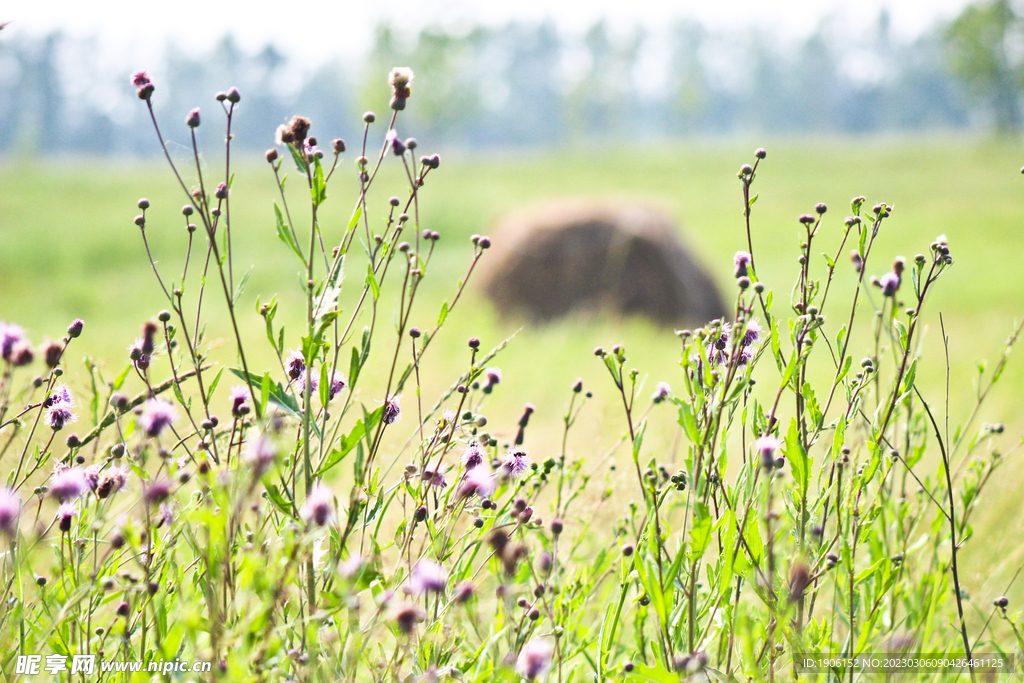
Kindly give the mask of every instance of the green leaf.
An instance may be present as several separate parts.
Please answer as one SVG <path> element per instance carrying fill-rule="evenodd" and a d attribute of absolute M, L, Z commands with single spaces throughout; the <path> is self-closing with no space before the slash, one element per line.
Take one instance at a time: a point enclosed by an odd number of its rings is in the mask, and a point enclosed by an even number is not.
<path fill-rule="evenodd" d="M 678 422 L 683 428 L 687 436 L 693 444 L 697 444 L 701 441 L 696 419 L 691 406 L 682 400 L 678 403 L 679 415 Z"/>
<path fill-rule="evenodd" d="M 368 268 L 365 283 L 367 287 L 369 287 L 372 292 L 374 301 L 378 299 L 380 294 L 380 288 L 375 276 L 372 263 L 368 263 Z"/>
<path fill-rule="evenodd" d="M 339 447 L 331 452 L 323 464 L 316 472 L 316 476 L 321 476 L 339 463 L 354 449 L 366 433 L 376 427 L 380 420 L 383 410 L 383 405 L 369 414 L 369 423 L 365 419 L 357 421 L 350 432 L 346 435 L 342 435 Z"/>
<path fill-rule="evenodd" d="M 285 145 L 289 151 L 296 166 L 301 173 L 305 175 L 307 173 L 308 163 L 304 157 L 294 145 L 290 144 Z"/>
<path fill-rule="evenodd" d="M 691 529 L 689 533 L 690 539 L 690 546 L 688 555 L 691 560 L 696 560 L 700 558 L 706 550 L 711 538 L 712 522 L 710 513 L 706 504 L 697 501 L 694 506 L 694 515 Z"/>
<path fill-rule="evenodd" d="M 274 208 L 276 219 L 276 227 L 278 236 L 293 252 L 301 261 L 305 262 L 304 258 L 291 230 L 284 220 L 283 213 L 275 201 Z"/>
<path fill-rule="evenodd" d="M 801 441 L 799 429 L 796 418 L 792 417 L 789 430 L 786 439 L 786 447 L 785 454 L 790 464 L 793 476 L 798 485 L 801 497 L 805 496 L 808 487 L 810 463 Z"/>
<path fill-rule="evenodd" d="M 314 171 L 311 190 L 312 199 L 317 207 L 326 200 L 326 184 L 322 164 L 320 158 L 314 157 Z"/>
<path fill-rule="evenodd" d="M 634 663 L 634 667 L 632 672 L 628 674 L 628 678 L 635 681 L 659 683 L 679 683 L 680 679 L 679 675 L 668 671 L 661 662 L 653 666 L 640 663 Z"/>
<path fill-rule="evenodd" d="M 294 516 L 292 506 L 288 501 L 281 493 L 277 485 L 271 485 L 266 487 L 268 498 L 272 503 L 276 507 L 282 512 L 289 516 Z"/>
<path fill-rule="evenodd" d="M 268 402 L 273 404 L 286 413 L 298 419 L 302 419 L 302 414 L 296 401 L 291 395 L 287 393 L 281 385 L 272 381 L 268 372 L 261 377 L 252 373 L 247 374 L 244 370 L 236 368 L 230 368 L 231 372 L 244 381 L 250 381 L 253 386 L 261 385 L 261 405 L 265 408 Z M 320 431 L 315 421 L 310 421 L 313 430 L 320 439 Z"/>
<path fill-rule="evenodd" d="M 125 368 L 115 379 L 113 383 L 112 387 L 115 391 L 120 389 L 124 383 L 132 367 L 130 362 Z"/>
<path fill-rule="evenodd" d="M 207 401 L 211 400 L 219 384 L 223 371 L 223 366 L 218 371 L 216 375 L 210 384 L 207 393 Z"/>
<path fill-rule="evenodd" d="M 447 317 L 449 312 L 449 303 L 446 299 L 443 303 L 441 307 L 437 325 L 439 327 L 443 324 Z"/>

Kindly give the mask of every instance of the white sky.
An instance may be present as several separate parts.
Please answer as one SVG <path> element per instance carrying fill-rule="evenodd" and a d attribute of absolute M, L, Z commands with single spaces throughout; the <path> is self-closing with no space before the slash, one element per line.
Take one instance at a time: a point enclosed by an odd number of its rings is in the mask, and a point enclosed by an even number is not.
<path fill-rule="evenodd" d="M 970 0 L 681 0 L 419 0 L 308 0 L 304 2 L 256 0 L 175 0 L 0 0 L 0 21 L 14 21 L 5 31 L 37 34 L 55 29 L 77 36 L 98 37 L 105 50 L 143 60 L 169 40 L 185 48 L 203 50 L 230 30 L 244 48 L 255 49 L 271 41 L 287 55 L 319 62 L 331 56 L 357 57 L 369 46 L 371 26 L 384 19 L 399 28 L 412 29 L 438 23 L 457 28 L 475 23 L 500 24 L 513 19 L 534 20 L 552 19 L 566 32 L 581 32 L 600 17 L 607 17 L 612 27 L 628 29 L 637 23 L 655 28 L 667 20 L 680 17 L 696 19 L 711 27 L 727 29 L 753 25 L 774 29 L 786 38 L 809 34 L 825 18 L 850 24 L 851 30 L 872 24 L 883 6 L 890 10 L 894 32 L 913 37 L 936 23 L 953 17 Z"/>

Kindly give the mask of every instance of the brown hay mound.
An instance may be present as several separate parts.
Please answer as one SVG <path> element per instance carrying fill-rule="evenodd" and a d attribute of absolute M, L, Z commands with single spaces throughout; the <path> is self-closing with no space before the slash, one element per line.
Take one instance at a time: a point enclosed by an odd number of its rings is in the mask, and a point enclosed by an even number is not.
<path fill-rule="evenodd" d="M 500 311 L 518 311 L 537 321 L 553 320 L 576 310 L 612 307 L 626 315 L 643 314 L 660 323 L 702 323 L 725 316 L 725 310 L 714 282 L 685 248 L 669 216 L 654 208 L 640 204 L 577 200 L 541 204 L 503 219 L 495 232 L 493 255 L 488 253 L 485 289 Z"/>

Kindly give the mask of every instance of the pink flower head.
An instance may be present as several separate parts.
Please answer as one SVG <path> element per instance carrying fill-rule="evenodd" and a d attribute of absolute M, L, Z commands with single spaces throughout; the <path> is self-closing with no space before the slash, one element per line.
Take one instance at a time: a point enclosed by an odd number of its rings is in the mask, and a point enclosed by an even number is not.
<path fill-rule="evenodd" d="M 244 460 L 253 467 L 254 476 L 258 478 L 263 476 L 273 463 L 276 457 L 277 451 L 272 441 L 266 437 L 261 435 L 255 439 L 249 441 L 245 451 Z"/>
<path fill-rule="evenodd" d="M 671 393 L 671 386 L 666 382 L 662 381 L 657 384 L 655 392 L 652 395 L 652 399 L 655 403 L 659 403 L 668 397 Z"/>
<path fill-rule="evenodd" d="M 295 380 L 299 378 L 305 372 L 305 359 L 303 353 L 298 350 L 292 350 L 289 354 L 284 363 L 286 373 L 290 379 Z"/>
<path fill-rule="evenodd" d="M 56 518 L 60 531 L 65 532 L 70 531 L 73 518 L 78 515 L 78 508 L 76 504 L 72 503 L 64 503 L 59 506 L 56 514 Z"/>
<path fill-rule="evenodd" d="M 137 419 L 137 424 L 148 437 L 157 437 L 177 419 L 177 411 L 172 404 L 162 399 L 149 399 L 143 406 L 142 412 Z"/>
<path fill-rule="evenodd" d="M 493 475 L 487 471 L 486 467 L 475 467 L 467 472 L 459 488 L 460 495 L 468 497 L 472 495 L 476 495 L 481 498 L 486 498 L 493 494 L 495 487 L 495 483 Z"/>
<path fill-rule="evenodd" d="M 758 322 L 752 319 L 747 323 L 741 345 L 745 347 L 748 347 L 753 345 L 759 341 L 761 332 L 761 328 Z"/>
<path fill-rule="evenodd" d="M 511 449 L 505 457 L 501 466 L 501 471 L 503 475 L 513 478 L 517 478 L 525 472 L 531 461 L 525 450 L 518 446 Z"/>
<path fill-rule="evenodd" d="M 251 400 L 251 394 L 248 387 L 243 385 L 237 385 L 232 388 L 230 393 L 231 401 L 231 412 L 233 416 L 240 417 L 249 411 L 243 411 L 243 407 L 247 407 L 247 403 Z"/>
<path fill-rule="evenodd" d="M 0 357 L 6 361 L 10 361 L 14 351 L 15 347 L 21 345 L 25 340 L 24 330 L 19 326 L 12 323 L 0 322 Z"/>
<path fill-rule="evenodd" d="M 901 283 L 901 277 L 894 272 L 888 272 L 880 278 L 879 282 L 884 296 L 887 297 L 894 297 Z"/>
<path fill-rule="evenodd" d="M 401 395 L 390 395 L 384 403 L 382 414 L 382 420 L 384 424 L 389 425 L 401 419 L 401 408 L 399 402 Z"/>
<path fill-rule="evenodd" d="M 526 679 L 532 681 L 548 670 L 551 664 L 553 652 L 553 646 L 548 640 L 536 639 L 527 643 L 521 651 L 516 664 L 516 671 Z"/>
<path fill-rule="evenodd" d="M 131 78 L 132 85 L 137 88 L 142 88 L 153 84 L 147 71 L 141 70 L 134 73 Z"/>
<path fill-rule="evenodd" d="M 756 450 L 761 456 L 762 465 L 766 470 L 774 467 L 776 451 L 781 447 L 782 443 L 778 438 L 768 435 L 759 437 L 754 445 Z"/>
<path fill-rule="evenodd" d="M 440 593 L 444 591 L 447 581 L 447 573 L 441 565 L 429 560 L 420 560 L 413 569 L 409 581 L 409 588 L 412 593 L 419 595 L 430 593 Z"/>
<path fill-rule="evenodd" d="M 305 520 L 321 527 L 325 526 L 333 522 L 334 516 L 333 494 L 331 490 L 320 483 L 308 495 L 300 511 L 300 516 Z"/>
<path fill-rule="evenodd" d="M 445 469 L 440 462 L 428 464 L 422 472 L 422 480 L 426 482 L 431 486 L 435 488 L 443 488 L 447 487 L 447 482 L 445 476 Z"/>
<path fill-rule="evenodd" d="M 73 423 L 77 420 L 77 416 L 73 413 L 69 404 L 62 402 L 53 405 L 47 410 L 44 419 L 47 425 L 54 431 L 59 431 L 68 425 Z"/>
<path fill-rule="evenodd" d="M 124 490 L 127 486 L 128 474 L 128 470 L 119 466 L 112 466 L 101 474 L 96 489 L 97 496 L 102 499 L 109 497 L 113 493 Z"/>
<path fill-rule="evenodd" d="M 475 468 L 483 463 L 486 453 L 485 449 L 475 440 L 470 442 L 464 452 L 462 459 L 464 467 L 468 470 Z"/>
<path fill-rule="evenodd" d="M 328 401 L 332 400 L 346 388 L 347 382 L 345 378 L 338 372 L 333 372 L 331 376 L 331 381 L 328 396 Z"/>
<path fill-rule="evenodd" d="M 749 252 L 743 251 L 737 251 L 734 256 L 735 278 L 743 277 L 748 275 L 748 268 L 753 260 Z"/>
<path fill-rule="evenodd" d="M 78 498 L 89 490 L 89 484 L 86 476 L 82 469 L 75 467 L 64 469 L 52 475 L 49 487 L 50 494 L 62 501 Z"/>
<path fill-rule="evenodd" d="M 19 496 L 11 489 L 5 487 L 0 489 L 0 534 L 14 536 L 17 532 L 19 516 L 20 516 L 22 502 Z"/>

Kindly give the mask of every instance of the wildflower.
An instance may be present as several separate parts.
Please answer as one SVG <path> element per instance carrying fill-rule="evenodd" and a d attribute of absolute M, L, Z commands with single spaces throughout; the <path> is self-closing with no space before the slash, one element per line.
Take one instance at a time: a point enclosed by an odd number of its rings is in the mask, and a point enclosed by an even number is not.
<path fill-rule="evenodd" d="M 404 142 L 400 138 L 396 130 L 392 129 L 387 134 L 385 140 L 385 144 L 390 147 L 395 156 L 402 156 L 407 148 Z"/>
<path fill-rule="evenodd" d="M 75 405 L 74 397 L 66 383 L 59 383 L 54 386 L 52 391 L 43 402 L 43 407 L 48 408 L 61 403 L 65 404 L 70 407 Z"/>
<path fill-rule="evenodd" d="M 311 126 L 311 122 L 308 118 L 300 116 L 294 116 L 288 124 L 279 129 L 279 142 L 292 144 L 298 147 L 302 147 L 305 141 Z"/>
<path fill-rule="evenodd" d="M 47 366 L 52 369 L 58 366 L 63 353 L 63 346 L 59 343 L 51 341 L 45 344 L 43 348 L 43 355 Z"/>
<path fill-rule="evenodd" d="M 244 456 L 244 461 L 253 467 L 254 477 L 259 478 L 263 476 L 273 463 L 276 457 L 277 451 L 272 441 L 268 438 L 262 435 L 248 442 Z"/>
<path fill-rule="evenodd" d="M 446 570 L 441 565 L 429 560 L 421 560 L 415 566 L 410 576 L 409 587 L 413 594 L 421 595 L 432 592 L 439 593 L 444 591 L 447 580 Z"/>
<path fill-rule="evenodd" d="M 475 595 L 475 590 L 473 584 L 467 581 L 456 585 L 454 589 L 454 600 L 456 603 L 463 604 L 469 602 Z"/>
<path fill-rule="evenodd" d="M 422 621 L 426 618 L 426 614 L 420 608 L 413 604 L 408 602 L 403 602 L 396 605 L 393 610 L 393 617 L 400 631 L 405 634 L 411 633 L 415 628 L 416 624 Z"/>
<path fill-rule="evenodd" d="M 745 347 L 740 350 L 738 361 L 737 360 L 737 365 L 741 367 L 745 366 L 753 359 L 754 353 L 753 349 L 749 347 Z"/>
<path fill-rule="evenodd" d="M 879 285 L 882 289 L 883 295 L 887 297 L 893 297 L 900 286 L 901 278 L 894 272 L 888 272 L 880 278 Z"/>
<path fill-rule="evenodd" d="M 759 437 L 754 445 L 761 458 L 762 465 L 765 470 L 770 470 L 775 467 L 775 452 L 781 447 L 782 443 L 778 438 L 768 435 Z"/>
<path fill-rule="evenodd" d="M 85 468 L 84 475 L 87 483 L 91 491 L 96 492 L 99 483 L 100 475 L 103 465 L 101 464 L 94 464 Z"/>
<path fill-rule="evenodd" d="M 321 527 L 332 523 L 334 519 L 333 494 L 330 489 L 320 484 L 315 487 L 306 498 L 300 512 L 301 517 L 308 522 L 311 522 Z"/>
<path fill-rule="evenodd" d="M 389 425 L 394 423 L 401 419 L 401 410 L 399 402 L 401 395 L 389 395 L 383 405 L 382 418 L 383 424 Z"/>
<path fill-rule="evenodd" d="M 497 368 L 489 368 L 484 371 L 485 381 L 483 388 L 484 393 L 490 393 L 493 389 L 493 387 L 501 382 L 502 378 L 501 370 Z"/>
<path fill-rule="evenodd" d="M 530 681 L 534 680 L 546 671 L 552 662 L 553 646 L 548 640 L 535 639 L 527 643 L 522 649 L 517 660 L 516 671 L 525 678 Z"/>
<path fill-rule="evenodd" d="M 286 373 L 290 379 L 295 380 L 299 378 L 305 372 L 305 361 L 304 356 L 301 351 L 294 350 L 289 353 L 284 365 Z"/>
<path fill-rule="evenodd" d="M 141 70 L 134 73 L 131 78 L 132 85 L 137 88 L 137 94 L 140 100 L 149 100 L 155 88 L 148 74 L 145 70 Z"/>
<path fill-rule="evenodd" d="M 760 340 L 761 328 L 758 322 L 752 319 L 747 323 L 741 343 L 742 346 L 747 347 L 751 346 Z"/>
<path fill-rule="evenodd" d="M 657 384 L 655 392 L 652 395 L 652 399 L 655 403 L 659 403 L 665 399 L 670 395 L 671 391 L 670 385 L 666 382 L 662 381 Z"/>
<path fill-rule="evenodd" d="M 426 466 L 422 473 L 422 480 L 426 482 L 431 486 L 437 488 L 443 488 L 447 487 L 447 482 L 445 478 L 445 472 L 440 463 L 431 463 Z"/>
<path fill-rule="evenodd" d="M 339 393 L 347 387 L 347 381 L 339 372 L 333 372 L 331 376 L 331 380 L 328 395 L 328 400 L 330 401 L 334 399 Z"/>
<path fill-rule="evenodd" d="M 338 573 L 343 577 L 350 580 L 356 577 L 363 567 L 365 563 L 364 557 L 358 555 L 354 555 L 339 563 L 338 568 Z"/>
<path fill-rule="evenodd" d="M 133 344 L 128 347 L 130 359 L 138 370 L 145 371 L 149 366 L 151 362 L 151 353 L 147 353 L 145 349 L 147 345 L 144 338 L 140 337 L 135 340 Z"/>
<path fill-rule="evenodd" d="M 464 467 L 468 470 L 475 468 L 484 462 L 485 452 L 484 448 L 475 440 L 468 444 L 464 452 L 462 459 Z"/>
<path fill-rule="evenodd" d="M 734 263 L 735 269 L 734 274 L 736 278 L 748 276 L 748 268 L 753 260 L 749 252 L 743 251 L 737 251 L 734 256 Z"/>
<path fill-rule="evenodd" d="M 156 525 L 158 529 L 163 526 L 170 526 L 173 522 L 174 517 L 173 508 L 166 502 L 160 505 L 158 509 L 158 517 Z"/>
<path fill-rule="evenodd" d="M 10 362 L 15 367 L 23 367 L 32 363 L 35 357 L 35 354 L 30 344 L 26 342 L 14 348 L 12 352 Z"/>
<path fill-rule="evenodd" d="M 50 494 L 62 501 L 73 499 L 82 496 L 89 488 L 89 483 L 83 471 L 79 468 L 68 467 L 55 472 L 52 476 L 49 486 Z"/>
<path fill-rule="evenodd" d="M 73 518 L 78 515 L 78 506 L 72 503 L 64 503 L 59 506 L 56 514 L 56 518 L 58 523 L 58 528 L 65 533 L 70 531 Z"/>
<path fill-rule="evenodd" d="M 236 418 L 244 416 L 249 411 L 247 403 L 251 400 L 251 394 L 247 386 L 237 385 L 230 390 L 231 404 L 231 413 Z"/>
<path fill-rule="evenodd" d="M 525 472 L 531 461 L 524 449 L 516 447 L 509 451 L 502 463 L 501 468 L 502 475 L 513 478 L 517 478 Z"/>
<path fill-rule="evenodd" d="M 448 408 L 443 411 L 441 421 L 442 425 L 446 424 L 451 425 L 455 425 L 456 418 L 455 411 L 449 408 Z"/>
<path fill-rule="evenodd" d="M 481 498 L 486 498 L 494 493 L 495 487 L 494 479 L 491 473 L 487 472 L 485 467 L 475 467 L 467 472 L 459 489 L 460 495 L 467 496 L 476 495 Z"/>
<path fill-rule="evenodd" d="M 404 110 L 407 98 L 411 96 L 411 89 L 410 85 L 414 77 L 412 70 L 407 67 L 396 67 L 389 73 L 388 82 L 392 89 L 392 94 L 389 106 L 394 110 L 399 111 Z"/>
<path fill-rule="evenodd" d="M 310 370 L 310 387 L 309 392 L 311 396 L 317 393 L 319 382 L 318 374 Z M 306 390 L 306 376 L 304 372 L 296 381 L 296 386 L 301 396 L 305 396 Z"/>
<path fill-rule="evenodd" d="M 18 524 L 22 502 L 19 496 L 11 489 L 5 487 L 0 489 L 0 533 L 10 536 L 14 536 L 17 532 Z"/>
<path fill-rule="evenodd" d="M 20 326 L 10 323 L 0 322 L 0 357 L 6 361 L 10 361 L 16 346 L 20 346 L 25 340 L 24 330 Z"/>
<path fill-rule="evenodd" d="M 189 113 L 186 118 L 186 125 L 191 128 L 197 128 L 200 124 L 200 112 L 199 108 L 193 108 Z"/>
<path fill-rule="evenodd" d="M 144 433 L 150 437 L 157 437 L 168 427 L 173 423 L 177 416 L 177 411 L 171 403 L 161 399 L 149 399 L 143 406 L 143 410 L 137 421 L 138 426 L 143 429 Z"/>
<path fill-rule="evenodd" d="M 99 482 L 95 490 L 98 497 L 102 499 L 109 497 L 112 493 L 124 490 L 127 486 L 128 470 L 119 466 L 112 466 L 102 473 L 99 479 Z"/>
<path fill-rule="evenodd" d="M 143 488 L 143 498 L 147 505 L 163 502 L 171 495 L 172 485 L 171 481 L 165 477 L 160 477 L 145 484 Z"/>

